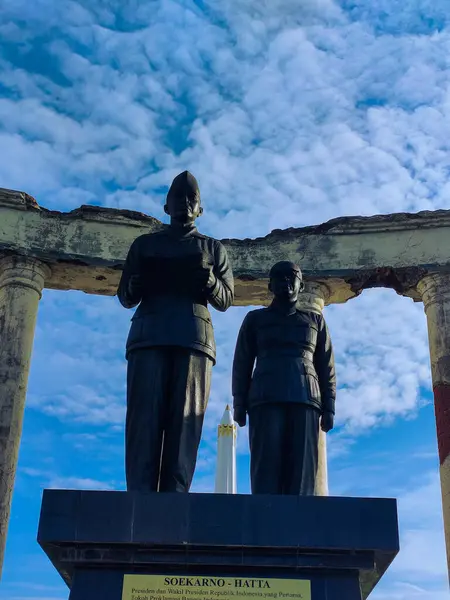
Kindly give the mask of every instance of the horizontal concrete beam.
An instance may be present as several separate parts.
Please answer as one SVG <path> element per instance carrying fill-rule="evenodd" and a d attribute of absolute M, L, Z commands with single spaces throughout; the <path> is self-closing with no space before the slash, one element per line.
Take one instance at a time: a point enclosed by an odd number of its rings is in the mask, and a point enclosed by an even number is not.
<path fill-rule="evenodd" d="M 416 214 L 398 214 L 370 217 L 347 217 L 334 219 L 324 224 L 309 227 L 274 231 L 263 238 L 241 240 L 231 239 L 223 240 L 232 262 L 236 280 L 236 305 L 259 305 L 267 303 L 267 273 L 274 262 L 285 259 L 293 260 L 300 264 L 308 280 L 325 284 L 328 291 L 327 304 L 344 302 L 370 287 L 388 287 L 419 301 L 420 296 L 415 289 L 417 282 L 428 272 L 450 271 L 450 209 Z M 165 226 L 159 221 L 140 212 L 85 206 L 67 213 L 52 211 L 40 207 L 34 199 L 22 192 L 0 189 L 0 255 L 15 253 L 40 259 L 48 263 L 53 272 L 45 287 L 62 290 L 73 289 L 101 295 L 114 295 L 128 249 L 134 239 L 143 233 L 155 231 Z"/>

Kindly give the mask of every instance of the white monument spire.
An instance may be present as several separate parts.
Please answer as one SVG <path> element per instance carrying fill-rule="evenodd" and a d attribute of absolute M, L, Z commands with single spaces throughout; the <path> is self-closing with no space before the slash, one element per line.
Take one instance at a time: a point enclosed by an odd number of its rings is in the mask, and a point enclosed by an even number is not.
<path fill-rule="evenodd" d="M 236 494 L 236 445 L 237 429 L 233 419 L 230 407 L 227 405 L 218 429 L 217 461 L 216 470 L 215 493 L 219 493 Z"/>

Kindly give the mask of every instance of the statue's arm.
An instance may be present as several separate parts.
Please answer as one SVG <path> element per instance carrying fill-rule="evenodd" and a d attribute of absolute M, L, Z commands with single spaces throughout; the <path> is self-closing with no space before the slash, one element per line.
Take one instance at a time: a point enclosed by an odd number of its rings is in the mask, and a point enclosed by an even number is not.
<path fill-rule="evenodd" d="M 214 251 L 214 263 L 211 276 L 211 281 L 208 282 L 207 291 L 208 302 L 218 311 L 224 312 L 232 305 L 234 297 L 234 280 L 231 266 L 224 246 L 220 242 L 216 241 Z"/>
<path fill-rule="evenodd" d="M 235 410 L 238 409 L 247 410 L 248 406 L 248 397 L 254 365 L 256 357 L 256 346 L 255 333 L 250 314 L 248 312 L 242 324 L 238 336 L 234 356 L 232 370 L 232 384 L 233 406 Z"/>
<path fill-rule="evenodd" d="M 335 414 L 336 382 L 335 365 L 333 349 L 330 334 L 323 315 L 320 316 L 317 344 L 314 356 L 314 363 L 316 371 L 318 375 L 322 401 L 323 410 Z"/>
<path fill-rule="evenodd" d="M 140 259 L 138 237 L 132 244 L 128 252 L 117 291 L 117 295 L 120 302 L 125 308 L 134 308 L 142 299 L 142 284 L 140 280 L 139 270 Z"/>

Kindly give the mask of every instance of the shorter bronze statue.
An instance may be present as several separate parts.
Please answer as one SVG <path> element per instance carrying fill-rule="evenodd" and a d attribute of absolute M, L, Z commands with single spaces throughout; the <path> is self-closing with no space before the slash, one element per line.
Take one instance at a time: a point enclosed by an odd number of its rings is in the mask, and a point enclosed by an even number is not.
<path fill-rule="evenodd" d="M 124 308 L 138 307 L 133 317 L 126 348 L 127 362 L 127 406 L 125 440 L 126 478 L 128 491 L 188 492 L 192 481 L 210 388 L 211 370 L 216 358 L 215 340 L 208 304 L 220 311 L 226 311 L 232 305 L 234 290 L 233 275 L 226 251 L 220 242 L 199 233 L 194 222 L 202 213 L 199 188 L 194 176 L 186 170 L 174 179 L 168 193 L 165 211 L 170 217 L 170 225 L 159 232 L 141 235 L 132 243 L 127 256 L 117 294 Z"/>
<path fill-rule="evenodd" d="M 299 293 L 303 291 L 304 285 L 300 268 L 292 262 L 283 261 L 274 265 L 270 272 L 269 290 L 273 293 L 274 299 L 269 307 L 251 311 L 245 317 L 238 336 L 233 363 L 232 388 L 234 403 L 234 418 L 240 427 L 246 426 L 246 416 L 249 415 L 251 489 L 254 494 L 314 495 L 318 461 L 318 448 L 319 426 L 326 432 L 333 428 L 335 407 L 336 383 L 333 350 L 327 326 L 322 313 L 296 308 Z"/>

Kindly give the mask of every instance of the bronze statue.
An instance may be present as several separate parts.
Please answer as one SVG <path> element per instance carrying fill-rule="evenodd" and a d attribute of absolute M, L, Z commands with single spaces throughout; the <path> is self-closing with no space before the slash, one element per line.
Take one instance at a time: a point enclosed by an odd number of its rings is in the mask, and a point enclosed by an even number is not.
<path fill-rule="evenodd" d="M 232 390 L 234 401 L 234 418 L 240 427 L 245 426 L 247 412 L 249 416 L 249 433 L 251 460 L 251 493 L 313 495 L 317 470 L 319 425 L 326 432 L 332 429 L 334 424 L 336 385 L 333 349 L 325 320 L 321 313 L 296 309 L 296 301 L 304 286 L 300 268 L 294 263 L 283 261 L 274 265 L 270 272 L 269 289 L 275 297 L 269 307 L 248 312 L 242 324 L 236 346 L 233 365 Z"/>
<path fill-rule="evenodd" d="M 202 213 L 198 184 L 193 175 L 186 171 L 174 178 L 168 193 L 164 210 L 170 217 L 170 225 L 160 232 L 142 235 L 133 242 L 128 253 L 117 293 L 120 302 L 126 308 L 138 307 L 133 317 L 126 348 L 127 365 L 127 405 L 125 443 L 126 480 L 128 491 L 188 492 L 193 478 L 205 412 L 210 390 L 211 369 L 216 359 L 213 329 L 208 304 L 220 311 L 225 311 L 232 305 L 234 290 L 233 275 L 225 249 L 220 242 L 199 233 L 193 223 Z"/>

